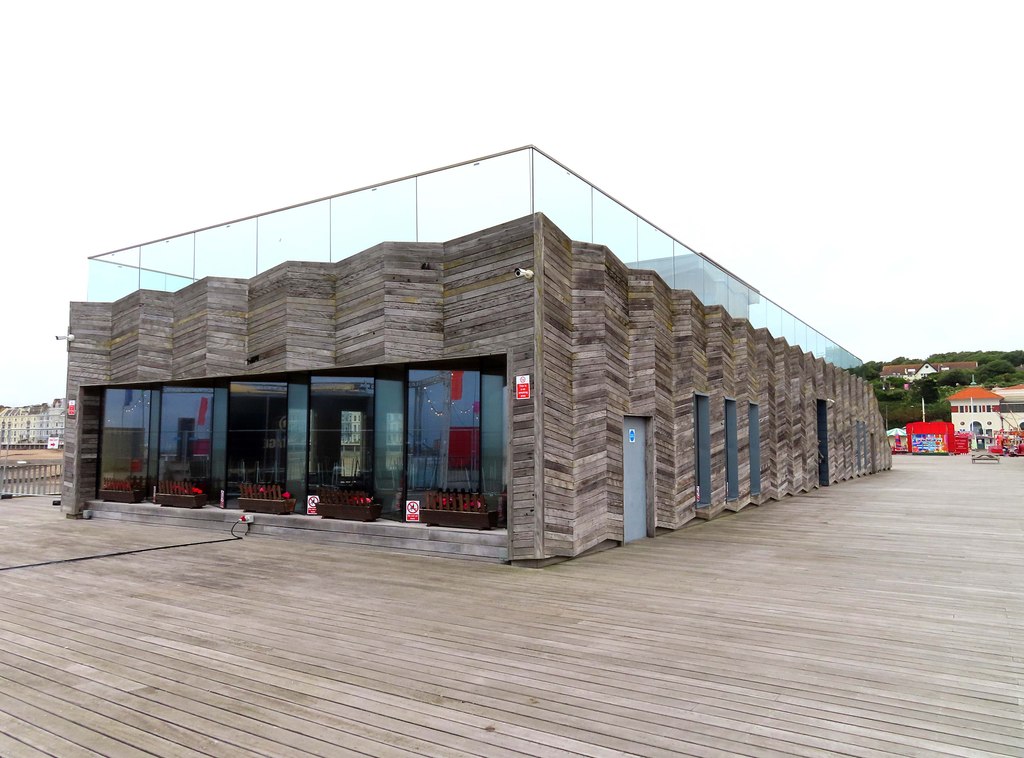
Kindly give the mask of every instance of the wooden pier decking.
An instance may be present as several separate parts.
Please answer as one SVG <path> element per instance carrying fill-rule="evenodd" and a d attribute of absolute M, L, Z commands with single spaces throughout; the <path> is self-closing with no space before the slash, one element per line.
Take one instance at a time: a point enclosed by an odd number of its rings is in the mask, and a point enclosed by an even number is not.
<path fill-rule="evenodd" d="M 894 470 L 733 514 L 653 539 L 540 570 L 263 537 L 0 571 L 0 756 L 39 756 L 555 755 L 1024 755 L 1024 460 L 986 467 L 952 458 L 898 458 Z M 0 568 L 218 538 L 211 532 L 110 520 L 70 521 L 41 497 L 0 502 Z"/>

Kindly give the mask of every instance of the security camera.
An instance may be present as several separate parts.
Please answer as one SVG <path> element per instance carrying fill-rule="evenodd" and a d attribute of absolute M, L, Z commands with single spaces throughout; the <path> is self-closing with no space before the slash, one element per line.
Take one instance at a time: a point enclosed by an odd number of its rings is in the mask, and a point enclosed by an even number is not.
<path fill-rule="evenodd" d="M 529 281 L 533 279 L 534 275 L 534 271 L 530 269 L 517 267 L 514 271 L 514 275 L 518 278 L 524 278 Z"/>
<path fill-rule="evenodd" d="M 74 341 L 75 337 L 72 333 L 67 335 L 55 335 L 55 339 L 59 341 L 61 340 Z"/>

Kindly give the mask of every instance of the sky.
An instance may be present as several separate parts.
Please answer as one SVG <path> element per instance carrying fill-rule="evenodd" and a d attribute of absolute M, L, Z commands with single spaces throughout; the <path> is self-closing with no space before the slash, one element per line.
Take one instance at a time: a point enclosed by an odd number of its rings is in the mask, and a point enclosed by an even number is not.
<path fill-rule="evenodd" d="M 865 361 L 941 351 L 1022 348 L 1018 268 L 1022 259 L 1021 210 L 1024 206 L 1023 3 L 1015 2 L 586 2 L 212 2 L 96 2 L 8 3 L 0 13 L 0 201 L 3 278 L 0 282 L 0 406 L 47 402 L 65 394 L 66 342 L 69 302 L 86 299 L 88 256 L 532 143 L 687 245 L 704 253 Z"/>

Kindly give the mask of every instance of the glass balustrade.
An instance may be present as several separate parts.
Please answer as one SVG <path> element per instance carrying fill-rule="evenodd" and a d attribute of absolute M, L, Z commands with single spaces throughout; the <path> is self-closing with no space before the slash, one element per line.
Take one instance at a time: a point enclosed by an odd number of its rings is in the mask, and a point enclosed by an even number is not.
<path fill-rule="evenodd" d="M 691 290 L 706 305 L 722 305 L 728 313 L 844 368 L 861 365 L 860 360 L 701 253 L 695 252 L 534 147 L 520 149 L 142 245 L 95 256 L 89 260 L 89 301 L 113 301 L 141 288 L 173 292 L 207 276 L 248 278 L 289 260 L 336 262 L 384 241 L 442 242 L 540 211 L 573 240 L 604 245 L 629 266 L 656 271 L 673 288 Z"/>

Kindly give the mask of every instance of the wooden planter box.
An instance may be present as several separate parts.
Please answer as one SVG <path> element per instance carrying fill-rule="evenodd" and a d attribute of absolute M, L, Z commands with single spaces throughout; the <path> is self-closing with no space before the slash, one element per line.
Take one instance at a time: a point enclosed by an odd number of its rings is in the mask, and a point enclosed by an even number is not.
<path fill-rule="evenodd" d="M 420 514 L 422 523 L 428 525 L 468 528 L 483 530 L 491 529 L 497 526 L 498 511 L 474 512 L 441 510 L 421 509 Z"/>
<path fill-rule="evenodd" d="M 142 502 L 146 494 L 146 490 L 108 490 L 100 489 L 97 496 L 104 501 L 123 503 L 138 503 Z"/>
<path fill-rule="evenodd" d="M 294 512 L 296 500 L 294 498 L 288 499 L 271 499 L 249 498 L 242 497 L 238 499 L 238 507 L 243 510 L 256 513 L 284 515 L 293 514 Z"/>
<path fill-rule="evenodd" d="M 155 502 L 162 506 L 167 506 L 189 508 L 201 508 L 206 504 L 207 498 L 206 494 L 200 494 L 196 495 L 188 494 L 179 494 L 157 493 Z"/>
<path fill-rule="evenodd" d="M 336 519 L 371 522 L 379 518 L 382 510 L 382 505 L 375 503 L 368 505 L 325 504 L 322 502 L 317 505 L 317 512 L 324 519 Z"/>

